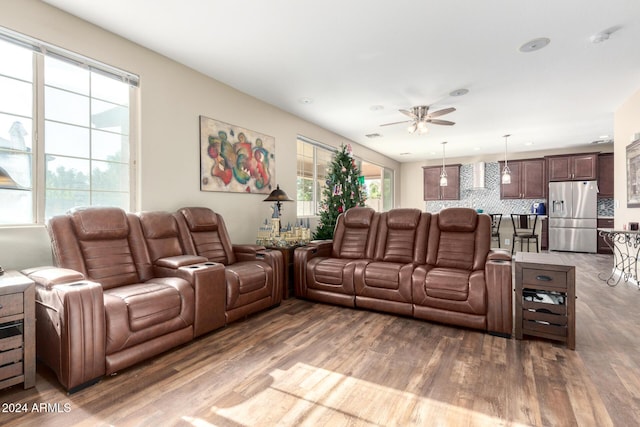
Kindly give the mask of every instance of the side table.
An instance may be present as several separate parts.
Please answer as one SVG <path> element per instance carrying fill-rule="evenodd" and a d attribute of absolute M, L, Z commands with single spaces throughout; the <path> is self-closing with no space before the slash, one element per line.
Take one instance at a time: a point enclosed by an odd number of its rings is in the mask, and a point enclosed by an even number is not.
<path fill-rule="evenodd" d="M 35 386 L 35 284 L 31 279 L 16 271 L 6 271 L 0 278 L 0 389 L 24 382 L 24 389 Z"/>
<path fill-rule="evenodd" d="M 303 245 L 292 245 L 290 246 L 265 246 L 267 249 L 276 250 L 282 253 L 283 257 L 284 270 L 283 291 L 282 299 L 287 299 L 293 297 L 295 293 L 294 288 L 294 253 L 295 249 Z"/>
<path fill-rule="evenodd" d="M 515 259 L 515 331 L 516 339 L 522 339 L 524 335 L 535 336 L 564 342 L 570 350 L 575 350 L 575 266 L 569 264 L 561 254 L 518 252 Z"/>

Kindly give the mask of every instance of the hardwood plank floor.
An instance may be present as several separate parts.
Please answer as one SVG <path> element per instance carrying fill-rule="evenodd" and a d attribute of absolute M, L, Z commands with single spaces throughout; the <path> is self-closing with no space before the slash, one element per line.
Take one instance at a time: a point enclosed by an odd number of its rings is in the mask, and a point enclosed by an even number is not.
<path fill-rule="evenodd" d="M 7 426 L 296 426 L 300 425 L 355 426 L 493 426 L 497 425 L 530 426 L 637 426 L 640 419 L 640 337 L 635 329 L 640 322 L 640 292 L 636 286 L 626 284 L 610 287 L 596 277 L 610 268 L 610 255 L 567 254 L 576 266 L 576 351 L 567 350 L 562 344 L 531 338 L 520 341 L 490 336 L 479 332 L 384 314 L 289 299 L 277 308 L 249 318 L 110 377 L 96 385 L 68 397 L 47 368 L 38 364 L 36 387 L 25 391 L 18 385 L 0 392 L 0 425 Z M 8 413 L 10 403 L 27 405 L 27 413 Z"/>

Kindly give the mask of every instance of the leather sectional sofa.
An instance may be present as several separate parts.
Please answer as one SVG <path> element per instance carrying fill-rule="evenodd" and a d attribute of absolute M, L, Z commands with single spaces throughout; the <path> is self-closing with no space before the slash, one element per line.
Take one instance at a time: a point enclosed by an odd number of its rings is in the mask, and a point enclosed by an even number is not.
<path fill-rule="evenodd" d="M 71 392 L 97 381 L 103 377 L 163 352 L 247 315 L 280 303 L 282 294 L 282 254 L 257 245 L 232 245 L 221 217 L 207 208 L 185 208 L 174 214 L 163 212 L 126 213 L 119 208 L 93 208 L 72 209 L 68 214 L 52 218 L 48 225 L 56 267 L 33 268 L 23 271 L 36 282 L 36 312 L 37 356 L 54 371 L 62 385 Z"/>
<path fill-rule="evenodd" d="M 490 217 L 467 208 L 447 208 L 433 215 L 416 209 L 396 209 L 379 214 L 369 208 L 358 207 L 350 209 L 338 217 L 333 240 L 315 242 L 308 246 L 296 249 L 294 260 L 296 295 L 310 300 L 393 313 L 437 322 L 483 330 L 493 334 L 509 337 L 512 332 L 512 289 L 511 256 L 507 251 L 490 249 L 491 233 Z"/>

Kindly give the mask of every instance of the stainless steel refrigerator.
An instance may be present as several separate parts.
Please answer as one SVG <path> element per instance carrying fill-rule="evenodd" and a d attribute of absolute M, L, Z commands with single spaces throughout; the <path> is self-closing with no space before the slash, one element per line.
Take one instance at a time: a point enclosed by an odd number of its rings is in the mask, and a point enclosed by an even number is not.
<path fill-rule="evenodd" d="M 597 181 L 572 181 L 568 182 L 549 182 L 549 205 L 548 209 L 549 221 L 549 250 L 597 253 Z"/>

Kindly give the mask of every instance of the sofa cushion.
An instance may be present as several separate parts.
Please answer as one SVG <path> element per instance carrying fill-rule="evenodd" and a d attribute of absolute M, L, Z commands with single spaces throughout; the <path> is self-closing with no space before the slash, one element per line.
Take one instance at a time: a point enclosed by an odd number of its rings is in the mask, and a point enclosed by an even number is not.
<path fill-rule="evenodd" d="M 86 208 L 75 208 L 70 211 L 71 220 L 76 234 L 79 240 L 101 240 L 125 238 L 129 235 L 128 221 L 125 212 L 119 208 L 90 207 Z"/>
<path fill-rule="evenodd" d="M 268 264 L 258 261 L 241 261 L 225 267 L 226 280 L 227 284 L 227 304 L 226 308 L 230 309 L 251 303 L 267 297 L 271 294 L 270 278 L 271 273 L 271 269 Z"/>
<path fill-rule="evenodd" d="M 152 211 L 154 212 L 143 212 L 138 215 L 141 221 L 142 228 L 145 238 L 150 239 L 156 239 L 177 238 L 178 234 L 178 228 L 175 219 L 169 212 Z"/>
<path fill-rule="evenodd" d="M 194 296 L 192 287 L 186 280 L 173 277 L 152 279 L 148 282 L 116 287 L 104 291 L 104 298 L 106 322 L 106 351 L 108 355 L 192 325 L 194 318 Z"/>
<path fill-rule="evenodd" d="M 184 217 L 190 231 L 194 232 L 205 231 L 218 231 L 218 222 L 216 213 L 210 209 L 199 207 L 193 207 L 191 208 L 182 208 L 180 211 Z"/>
<path fill-rule="evenodd" d="M 458 232 L 471 232 L 475 231 L 477 225 L 478 215 L 473 209 L 465 208 L 447 208 L 439 212 L 438 217 L 438 224 L 440 231 L 445 232 L 445 231 Z"/>
<path fill-rule="evenodd" d="M 371 226 L 373 214 L 375 213 L 373 209 L 369 208 L 352 208 L 347 210 L 344 214 L 344 222 L 347 227 L 352 228 L 367 228 Z"/>
<path fill-rule="evenodd" d="M 433 268 L 427 273 L 424 285 L 427 296 L 437 298 L 458 301 L 463 301 L 467 300 L 469 292 L 469 283 L 470 271 L 450 268 Z"/>
<path fill-rule="evenodd" d="M 475 250 L 475 233 L 441 232 L 439 246 L 437 249 L 437 258 L 436 265 L 439 267 L 447 267 L 468 270 L 472 270 L 473 266 Z"/>

